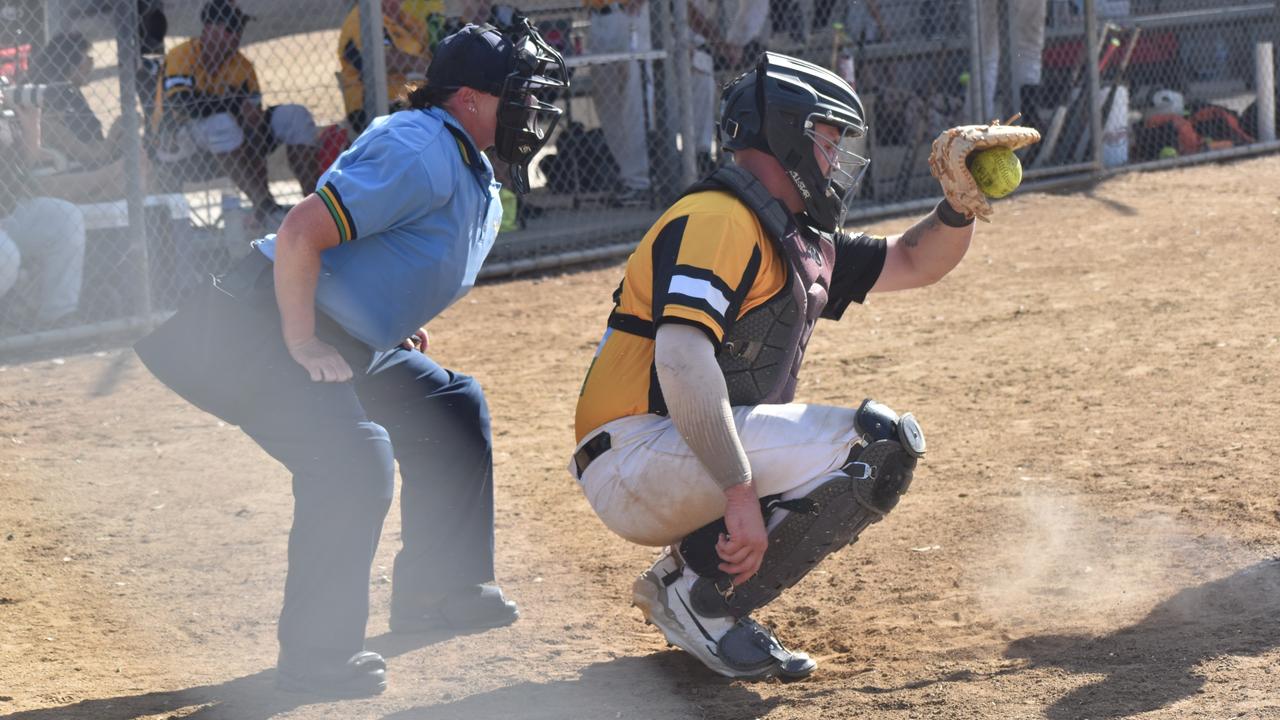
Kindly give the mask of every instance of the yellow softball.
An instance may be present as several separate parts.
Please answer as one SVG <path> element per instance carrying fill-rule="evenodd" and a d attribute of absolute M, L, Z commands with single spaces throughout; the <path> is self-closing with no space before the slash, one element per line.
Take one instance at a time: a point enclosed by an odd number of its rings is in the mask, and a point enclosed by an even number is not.
<path fill-rule="evenodd" d="M 1008 147 L 993 147 L 971 154 L 968 159 L 969 169 L 979 188 L 989 198 L 1001 198 L 1007 196 L 1020 185 L 1022 178 L 1022 166 L 1016 155 Z"/>

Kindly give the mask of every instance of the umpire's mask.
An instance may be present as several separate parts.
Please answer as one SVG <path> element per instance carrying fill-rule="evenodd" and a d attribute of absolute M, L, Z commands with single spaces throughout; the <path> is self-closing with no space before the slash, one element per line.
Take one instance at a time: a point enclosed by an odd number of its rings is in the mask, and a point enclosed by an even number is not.
<path fill-rule="evenodd" d="M 527 166 L 537 152 L 548 142 L 562 112 L 553 102 L 560 91 L 568 88 L 568 78 L 564 60 L 556 50 L 546 43 L 527 18 L 518 18 L 509 36 L 513 46 L 510 69 L 499 95 L 498 121 L 495 139 L 495 150 L 498 157 L 510 164 L 513 189 L 522 194 L 529 190 Z"/>
<path fill-rule="evenodd" d="M 546 43 L 527 18 L 516 17 L 510 30 L 503 32 L 490 25 L 469 25 L 440 42 L 427 73 L 428 85 L 445 88 L 471 87 L 499 97 L 494 148 L 497 157 L 510 165 L 510 179 L 514 190 L 522 194 L 528 191 L 527 165 L 549 139 L 562 111 L 552 103 L 560 92 L 568 87 L 567 71 L 562 56 Z"/>

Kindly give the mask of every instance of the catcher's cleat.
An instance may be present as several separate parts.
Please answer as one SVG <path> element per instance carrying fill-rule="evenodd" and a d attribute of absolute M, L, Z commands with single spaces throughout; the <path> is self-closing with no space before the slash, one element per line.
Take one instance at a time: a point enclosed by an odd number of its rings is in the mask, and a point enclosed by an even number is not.
<path fill-rule="evenodd" d="M 305 694 L 326 698 L 359 698 L 380 694 L 386 690 L 386 662 L 379 654 L 369 651 L 363 651 L 353 656 L 342 665 L 330 668 L 294 667 L 281 663 L 277 670 L 275 689 L 284 692 Z"/>
<path fill-rule="evenodd" d="M 389 625 L 392 633 L 403 634 L 421 633 L 448 630 L 458 632 L 496 628 L 512 624 L 519 618 L 519 611 L 516 603 L 506 599 L 497 585 L 479 585 L 462 591 L 451 593 L 443 599 L 426 607 L 411 607 L 406 603 L 399 603 L 393 599 Z"/>
<path fill-rule="evenodd" d="M 646 620 L 660 629 L 669 643 L 691 654 L 716 673 L 731 678 L 754 679 L 778 676 L 790 679 L 804 677 L 812 673 L 816 665 L 806 654 L 788 651 L 772 632 L 749 618 L 707 617 L 693 610 L 688 592 L 698 576 L 685 568 L 675 554 L 668 551 L 633 583 L 633 604 L 641 610 Z"/>

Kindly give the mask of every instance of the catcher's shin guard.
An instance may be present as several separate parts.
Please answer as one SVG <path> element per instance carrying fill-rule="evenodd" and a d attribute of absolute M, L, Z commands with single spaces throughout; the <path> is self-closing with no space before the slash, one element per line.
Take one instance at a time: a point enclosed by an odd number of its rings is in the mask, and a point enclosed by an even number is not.
<path fill-rule="evenodd" d="M 920 427 L 910 413 L 900 418 L 885 407 L 868 399 L 860 409 L 856 420 L 863 444 L 856 457 L 830 478 L 805 496 L 782 501 L 778 496 L 766 499 L 766 512 L 784 508 L 790 512 L 769 532 L 769 545 L 759 571 L 745 584 L 734 587 L 728 575 L 719 570 L 714 545 L 718 533 L 723 531 L 723 520 L 690 534 L 680 548 L 691 568 L 701 576 L 690 591 L 690 599 L 696 612 L 711 617 L 742 617 L 778 598 L 782 591 L 794 585 L 828 555 L 855 541 L 861 532 L 891 511 L 909 487 L 918 458 L 923 455 L 925 444 Z"/>

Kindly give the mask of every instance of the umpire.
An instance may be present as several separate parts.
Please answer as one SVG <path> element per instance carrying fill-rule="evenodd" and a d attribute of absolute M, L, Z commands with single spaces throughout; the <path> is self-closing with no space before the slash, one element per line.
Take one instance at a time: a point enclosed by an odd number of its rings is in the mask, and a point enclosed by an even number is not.
<path fill-rule="evenodd" d="M 492 454 L 489 414 L 482 390 L 473 378 L 443 368 L 427 357 L 425 324 L 469 290 L 499 231 L 502 209 L 490 162 L 481 151 L 491 147 L 512 166 L 513 184 L 527 190 L 526 165 L 548 138 L 561 111 L 539 98 L 566 85 L 563 61 L 526 20 L 504 34 L 489 26 L 468 26 L 441 42 L 424 86 L 410 94 L 410 108 L 375 121 L 319 180 L 318 189 L 290 212 L 277 234 L 255 242 L 256 251 L 186 304 L 175 317 L 137 344 L 137 353 L 156 377 L 198 407 L 236 425 L 293 473 L 294 519 L 288 545 L 288 572 L 280 621 L 277 688 L 343 698 L 370 695 L 385 690 L 385 660 L 363 649 L 371 565 L 394 490 L 394 463 L 400 463 L 403 547 L 395 559 L 391 615 L 392 632 L 496 627 L 512 623 L 519 613 L 494 584 Z"/>

